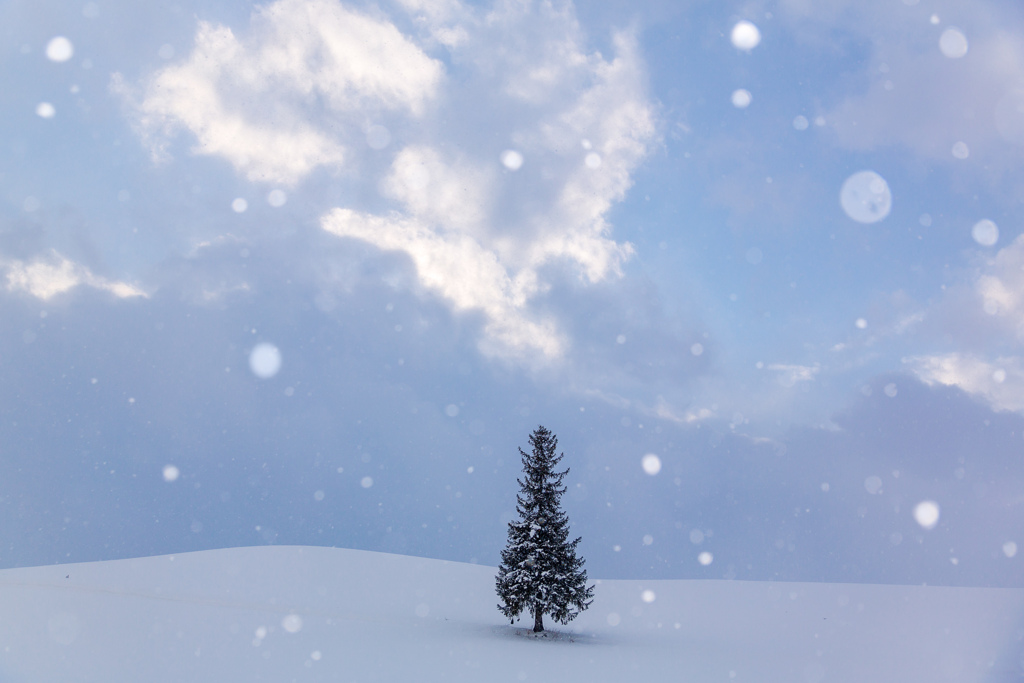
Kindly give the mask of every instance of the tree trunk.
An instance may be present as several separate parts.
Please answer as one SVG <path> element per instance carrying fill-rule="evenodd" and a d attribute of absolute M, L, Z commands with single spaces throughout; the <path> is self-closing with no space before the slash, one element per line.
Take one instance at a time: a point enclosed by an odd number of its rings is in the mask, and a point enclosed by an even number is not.
<path fill-rule="evenodd" d="M 533 630 L 535 632 L 542 632 L 544 629 L 543 625 L 542 618 L 543 613 L 538 606 L 534 611 L 535 622 Z"/>

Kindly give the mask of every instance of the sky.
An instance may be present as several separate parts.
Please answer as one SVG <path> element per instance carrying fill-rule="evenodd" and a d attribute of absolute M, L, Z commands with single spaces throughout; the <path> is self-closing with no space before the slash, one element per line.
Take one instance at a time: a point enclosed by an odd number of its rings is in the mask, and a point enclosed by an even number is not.
<path fill-rule="evenodd" d="M 1018 546 L 1024 544 L 1024 244 L 1020 229 L 1024 141 L 1024 15 L 1011 3 L 914 0 L 624 3 L 295 0 L 161 4 L 13 0 L 3 4 L 0 185 L 0 568 L 265 544 L 338 546 L 496 565 L 515 506 L 520 448 L 539 423 L 557 433 L 570 470 L 564 504 L 592 575 L 614 578 L 722 578 L 1022 587 Z"/>

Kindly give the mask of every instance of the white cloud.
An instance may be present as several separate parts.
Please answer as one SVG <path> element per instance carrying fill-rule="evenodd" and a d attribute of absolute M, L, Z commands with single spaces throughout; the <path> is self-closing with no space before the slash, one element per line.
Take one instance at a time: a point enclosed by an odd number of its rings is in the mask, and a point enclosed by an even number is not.
<path fill-rule="evenodd" d="M 1017 352 L 1024 337 L 1024 235 L 990 257 L 976 263 L 976 268 L 962 285 L 947 289 L 942 299 L 926 309 L 901 318 L 891 330 L 897 336 L 909 331 L 912 344 L 924 342 L 933 347 L 936 338 L 950 339 L 952 350 L 924 353 L 910 351 L 902 360 L 902 364 L 926 384 L 957 387 L 983 401 L 995 410 L 1024 413 L 1024 357 Z"/>
<path fill-rule="evenodd" d="M 6 279 L 8 291 L 24 291 L 44 301 L 83 285 L 108 292 L 119 298 L 146 297 L 146 293 L 138 288 L 125 282 L 108 280 L 95 275 L 87 268 L 65 258 L 54 251 L 49 258 L 35 260 L 31 262 L 16 260 L 6 263 Z"/>
<path fill-rule="evenodd" d="M 565 352 L 568 342 L 551 321 L 537 322 L 529 309 L 530 298 L 546 289 L 541 270 L 553 261 L 573 265 L 590 284 L 622 275 L 622 264 L 633 253 L 632 246 L 611 240 L 607 213 L 632 185 L 632 171 L 646 155 L 655 132 L 652 107 L 646 96 L 644 67 L 631 35 L 616 36 L 614 60 L 582 52 L 579 28 L 571 12 L 504 2 L 482 18 L 453 3 L 434 13 L 412 1 L 404 3 L 431 26 L 454 22 L 468 35 L 454 51 L 472 83 L 472 91 L 459 90 L 453 77 L 446 95 L 456 102 L 469 97 L 499 141 L 503 134 L 526 160 L 514 179 L 500 166 L 499 150 L 463 143 L 455 145 L 458 155 L 448 151 L 465 132 L 449 129 L 447 139 L 434 139 L 402 148 L 381 184 L 382 193 L 400 203 L 401 212 L 382 216 L 340 208 L 324 219 L 323 227 L 332 233 L 362 239 L 384 249 L 405 251 L 415 264 L 421 284 L 445 297 L 459 310 L 481 310 L 488 319 L 481 348 L 488 353 L 517 356 L 532 350 L 552 358 Z M 529 104 L 513 122 L 501 121 L 511 99 Z M 522 40 L 530 40 L 535 49 L 523 51 L 514 48 Z"/>
<path fill-rule="evenodd" d="M 816 364 L 813 366 L 806 366 L 794 364 L 768 364 L 767 369 L 778 373 L 778 379 L 779 383 L 786 387 L 791 387 L 800 382 L 813 381 L 820 371 L 820 367 Z"/>
<path fill-rule="evenodd" d="M 557 356 L 563 351 L 564 343 L 551 322 L 535 322 L 528 319 L 523 311 L 529 282 L 511 278 L 493 253 L 486 250 L 469 235 L 456 233 L 442 235 L 416 220 L 396 215 L 382 217 L 360 213 L 347 209 L 336 209 L 323 218 L 322 227 L 332 234 L 367 241 L 384 250 L 404 251 L 411 258 L 423 286 L 438 293 L 450 301 L 456 310 L 481 310 L 487 317 L 486 331 L 490 339 L 482 349 L 501 355 L 516 354 L 528 349 L 538 350 L 548 356 Z"/>
<path fill-rule="evenodd" d="M 488 222 L 488 203 L 493 191 L 492 186 L 496 169 L 491 165 L 477 165 L 467 162 L 451 164 L 445 163 L 436 149 L 425 146 L 411 146 L 402 150 L 395 158 L 390 173 L 382 182 L 382 192 L 402 203 L 409 214 L 432 225 L 441 226 L 445 229 L 473 233 L 481 233 Z"/>
<path fill-rule="evenodd" d="M 865 334 L 858 332 L 834 347 L 834 351 L 863 351 L 873 347 L 873 352 L 861 358 L 862 362 L 880 353 L 892 353 L 915 358 L 945 357 L 941 353 L 956 351 L 978 358 L 1014 357 L 1024 337 L 1024 235 L 989 256 L 987 250 L 975 250 L 970 268 L 966 268 L 960 280 L 943 287 L 942 295 L 927 304 L 920 303 L 901 289 L 875 301 L 875 312 Z M 937 340 L 945 346 L 936 348 Z M 923 345 L 928 353 L 919 352 Z"/>
<path fill-rule="evenodd" d="M 1000 250 L 979 275 L 975 284 L 975 290 L 979 298 L 982 310 L 996 322 L 1012 331 L 1017 341 L 1024 341 L 1024 234 L 1009 245 Z"/>
<path fill-rule="evenodd" d="M 651 107 L 645 96 L 643 67 L 632 36 L 620 33 L 615 40 L 617 55 L 612 62 L 598 61 L 593 68 L 594 86 L 586 90 L 570 108 L 542 122 L 543 144 L 550 150 L 558 150 L 576 141 L 582 146 L 588 142 L 590 153 L 599 155 L 600 164 L 596 169 L 587 163 L 577 163 L 570 173 L 552 212 L 544 220 L 544 236 L 535 247 L 534 263 L 538 263 L 557 256 L 567 256 L 579 264 L 590 281 L 595 282 L 613 274 L 620 275 L 621 262 L 633 253 L 629 244 L 618 244 L 606 238 L 612 229 L 606 217 L 613 204 L 623 199 L 632 184 L 631 172 L 644 157 L 655 131 Z"/>
<path fill-rule="evenodd" d="M 678 424 L 693 424 L 703 422 L 715 417 L 715 413 L 711 409 L 705 408 L 694 408 L 681 412 L 671 406 L 663 397 L 659 396 L 656 404 L 652 412 L 652 414 L 662 419 L 669 420 Z"/>
<path fill-rule="evenodd" d="M 957 387 L 968 393 L 981 398 L 994 409 L 1000 411 L 1024 413 L 1024 364 L 1018 357 L 999 357 L 993 363 L 968 354 L 950 353 L 942 355 L 913 356 L 903 359 L 904 364 L 916 374 L 919 379 L 929 385 L 938 384 Z"/>
<path fill-rule="evenodd" d="M 549 288 L 543 274 L 551 265 L 570 266 L 588 284 L 619 276 L 633 246 L 613 240 L 607 214 L 632 186 L 632 173 L 647 154 L 657 131 L 646 87 L 646 69 L 631 33 L 615 36 L 613 59 L 588 50 L 571 4 L 527 3 L 500 0 L 487 10 L 458 1 L 399 0 L 420 32 L 414 40 L 383 17 L 360 14 L 333 0 L 280 0 L 254 13 L 250 29 L 240 38 L 228 27 L 199 23 L 194 51 L 185 61 L 157 72 L 145 85 L 134 107 L 138 129 L 157 156 L 166 153 L 171 136 L 183 128 L 196 136 L 195 152 L 224 158 L 251 180 L 295 184 L 318 166 L 359 168 L 344 179 L 343 201 L 321 218 L 324 230 L 410 255 L 421 285 L 445 298 L 457 310 L 479 310 L 486 318 L 481 349 L 490 354 L 520 357 L 528 352 L 551 358 L 564 354 L 570 342 L 554 323 L 531 311 L 531 300 Z M 368 126 L 387 124 L 394 146 L 367 147 L 363 133 Z M 514 148 L 524 160 L 514 175 L 500 163 L 500 153 Z M 449 54 L 450 75 L 415 42 Z M 115 78 L 114 89 L 130 97 L 130 88 Z M 383 208 L 374 190 L 392 205 Z"/>
<path fill-rule="evenodd" d="M 425 26 L 430 37 L 440 44 L 450 48 L 457 47 L 469 40 L 469 34 L 464 23 L 471 18 L 471 13 L 457 0 L 398 0 L 399 4 L 415 17 L 419 23 Z"/>
<path fill-rule="evenodd" d="M 200 22 L 193 51 L 186 61 L 158 71 L 147 83 L 139 101 L 132 102 L 137 127 L 157 158 L 166 158 L 170 138 L 182 128 L 196 137 L 195 153 L 224 157 L 251 180 L 293 184 L 318 166 L 339 166 L 347 156 L 342 140 L 347 132 L 360 130 L 362 119 L 369 111 L 396 110 L 418 117 L 435 94 L 444 72 L 439 62 L 430 58 L 389 23 L 345 8 L 341 3 L 328 0 L 281 0 L 255 11 L 249 36 L 240 40 L 229 27 Z M 132 101 L 131 90 L 116 73 L 111 88 Z"/>
<path fill-rule="evenodd" d="M 940 305 L 949 332 L 963 338 L 961 344 L 977 347 L 974 353 L 957 352 L 910 356 L 903 361 L 923 382 L 957 387 L 980 398 L 997 410 L 1024 413 L 1024 359 L 1012 352 L 1024 339 L 1024 236 L 1020 236 L 1012 243 L 997 252 L 994 257 L 984 262 L 975 275 L 969 297 L 955 294 Z"/>

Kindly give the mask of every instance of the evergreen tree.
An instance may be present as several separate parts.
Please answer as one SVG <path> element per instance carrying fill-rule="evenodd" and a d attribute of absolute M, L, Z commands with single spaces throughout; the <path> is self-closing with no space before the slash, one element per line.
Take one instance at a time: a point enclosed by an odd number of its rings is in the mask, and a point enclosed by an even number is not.
<path fill-rule="evenodd" d="M 525 609 L 534 615 L 534 632 L 543 631 L 542 615 L 546 613 L 564 626 L 592 603 L 594 587 L 588 587 L 584 561 L 575 554 L 581 537 L 569 542 L 568 518 L 560 506 L 560 500 L 566 489 L 561 483 L 570 470 L 554 471 L 564 454 L 556 454 L 557 437 L 541 425 L 528 437 L 533 450 L 528 454 L 520 448 L 524 475 L 518 482 L 521 488 L 517 498 L 518 520 L 508 523 L 508 543 L 503 551 L 496 581 L 497 593 L 502 602 L 497 608 L 513 622 Z"/>

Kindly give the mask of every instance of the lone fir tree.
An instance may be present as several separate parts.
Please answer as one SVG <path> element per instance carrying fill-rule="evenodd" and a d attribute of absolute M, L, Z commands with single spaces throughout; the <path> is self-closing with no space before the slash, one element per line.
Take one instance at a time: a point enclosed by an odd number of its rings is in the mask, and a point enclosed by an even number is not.
<path fill-rule="evenodd" d="M 580 537 L 568 542 L 569 530 L 568 519 L 560 505 L 560 500 L 566 489 L 561 483 L 570 470 L 554 471 L 564 454 L 556 454 L 557 437 L 541 425 L 528 437 L 533 450 L 529 454 L 520 449 L 524 475 L 518 481 L 521 490 L 517 497 L 518 520 L 508 523 L 508 543 L 500 555 L 502 559 L 496 579 L 497 593 L 502 602 L 497 608 L 513 621 L 526 609 L 534 616 L 534 632 L 544 631 L 542 616 L 546 613 L 558 622 L 565 625 L 591 604 L 594 588 L 588 586 L 584 560 L 575 556 Z"/>

